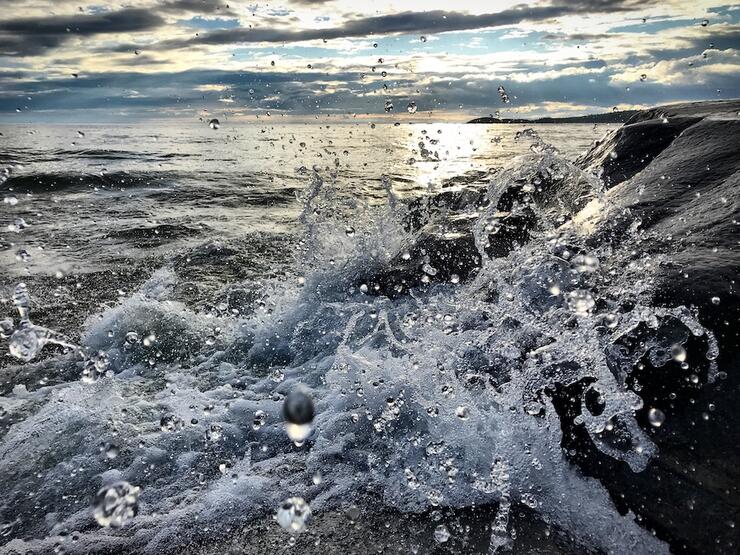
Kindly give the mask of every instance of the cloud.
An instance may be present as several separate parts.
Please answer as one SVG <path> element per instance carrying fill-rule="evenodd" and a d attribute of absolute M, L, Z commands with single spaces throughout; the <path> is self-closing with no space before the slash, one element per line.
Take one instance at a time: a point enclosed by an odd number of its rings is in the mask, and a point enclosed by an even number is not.
<path fill-rule="evenodd" d="M 185 12 L 189 13 L 208 14 L 235 16 L 237 15 L 227 2 L 222 2 L 218 0 L 171 0 L 173 1 L 163 2 L 157 6 L 159 12 L 178 14 Z"/>
<path fill-rule="evenodd" d="M 593 12 L 627 10 L 624 2 L 605 0 L 557 5 L 525 7 L 517 7 L 494 13 L 480 14 L 471 14 L 438 10 L 423 12 L 405 12 L 369 17 L 350 19 L 338 26 L 329 28 L 313 28 L 297 30 L 261 27 L 228 29 L 218 30 L 192 38 L 166 40 L 147 48 L 176 49 L 192 46 L 223 45 L 241 43 L 270 43 L 299 42 L 324 39 L 376 36 L 399 34 L 427 34 L 505 26 L 530 21 L 542 21 L 566 15 L 582 13 L 586 4 Z"/>
<path fill-rule="evenodd" d="M 153 29 L 165 23 L 164 18 L 146 9 L 131 8 L 118 11 L 95 14 L 57 15 L 40 17 L 9 19 L 0 22 L 0 56 L 31 56 L 40 54 L 45 51 L 59 46 L 75 37 L 84 37 L 101 34 L 112 34 L 143 31 Z"/>

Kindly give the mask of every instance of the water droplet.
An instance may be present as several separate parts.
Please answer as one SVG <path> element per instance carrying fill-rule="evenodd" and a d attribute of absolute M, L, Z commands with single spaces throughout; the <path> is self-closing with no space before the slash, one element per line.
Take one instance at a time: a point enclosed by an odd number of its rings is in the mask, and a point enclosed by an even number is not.
<path fill-rule="evenodd" d="M 413 114 L 415 114 L 417 111 L 417 106 L 415 102 L 416 101 L 412 101 L 408 103 L 407 108 L 408 113 Z"/>
<path fill-rule="evenodd" d="M 568 307 L 573 311 L 582 316 L 589 314 L 595 305 L 595 301 L 590 291 L 582 289 L 578 289 L 568 293 L 567 300 Z"/>
<path fill-rule="evenodd" d="M 283 416 L 286 422 L 285 426 L 286 432 L 290 439 L 298 446 L 302 445 L 311 433 L 312 429 L 311 423 L 314 417 L 314 406 L 311 397 L 305 393 L 299 390 L 293 390 L 286 397 L 283 404 Z"/>
<path fill-rule="evenodd" d="M 715 296 L 714 295 L 711 299 L 711 303 L 714 305 L 719 305 L 720 303 L 721 302 L 719 297 Z"/>
<path fill-rule="evenodd" d="M 14 329 L 14 325 L 13 320 L 9 318 L 4 318 L 6 319 L 0 320 L 0 337 L 4 339 L 8 339 L 12 334 Z"/>
<path fill-rule="evenodd" d="M 27 362 L 33 359 L 40 352 L 44 345 L 36 332 L 35 328 L 31 325 L 27 325 L 16 330 L 12 335 L 9 342 L 9 351 L 12 356 L 22 361 Z"/>
<path fill-rule="evenodd" d="M 592 273 L 598 270 L 599 266 L 599 261 L 597 257 L 588 255 L 576 255 L 571 261 L 572 266 L 577 272 L 582 273 Z"/>
<path fill-rule="evenodd" d="M 356 522 L 359 518 L 361 514 L 359 509 L 358 507 L 353 505 L 347 509 L 346 513 L 345 513 L 348 519 L 353 522 Z"/>
<path fill-rule="evenodd" d="M 125 339 L 126 344 L 130 345 L 134 345 L 135 344 L 139 341 L 139 337 L 137 333 L 133 331 L 131 331 L 126 334 Z"/>
<path fill-rule="evenodd" d="M 467 420 L 469 417 L 469 410 L 467 407 L 463 406 L 458 406 L 456 409 L 456 416 L 462 420 Z"/>
<path fill-rule="evenodd" d="M 648 412 L 648 419 L 651 425 L 655 427 L 660 427 L 664 423 L 665 419 L 665 414 L 659 409 L 655 408 L 651 408 Z"/>
<path fill-rule="evenodd" d="M 435 528 L 434 534 L 434 538 L 437 543 L 442 544 L 447 542 L 451 536 L 449 531 L 445 525 L 441 524 Z"/>
<path fill-rule="evenodd" d="M 305 530 L 307 521 L 311 518 L 311 511 L 310 507 L 302 497 L 291 497 L 282 502 L 277 512 L 277 522 L 283 529 L 293 534 L 299 534 Z"/>
<path fill-rule="evenodd" d="M 14 222 L 8 225 L 8 231 L 16 233 L 20 233 L 24 229 L 28 228 L 28 225 L 23 218 L 16 218 Z"/>
<path fill-rule="evenodd" d="M 423 35 L 421 37 L 420 35 L 420 40 L 422 43 L 426 43 L 427 41 L 427 37 Z"/>
<path fill-rule="evenodd" d="M 253 424 L 252 426 L 253 430 L 257 431 L 265 424 L 267 419 L 267 415 L 265 411 L 261 410 L 257 410 L 254 414 Z"/>
<path fill-rule="evenodd" d="M 94 356 L 86 360 L 82 371 L 81 380 L 84 383 L 93 383 L 105 375 L 109 367 L 109 358 L 106 352 L 100 351 Z"/>
<path fill-rule="evenodd" d="M 643 74 L 640 75 L 640 81 L 644 82 L 645 80 L 646 82 L 647 76 L 647 75 L 643 73 Z"/>
<path fill-rule="evenodd" d="M 209 127 L 214 130 L 219 129 L 220 125 L 220 123 L 218 119 L 214 118 L 210 120 L 209 121 Z"/>
<path fill-rule="evenodd" d="M 108 443 L 105 447 L 104 450 L 106 458 L 110 459 L 111 460 L 116 459 L 119 453 L 119 447 L 113 444 Z"/>
<path fill-rule="evenodd" d="M 675 361 L 680 362 L 685 362 L 687 357 L 686 351 L 682 345 L 677 344 L 672 346 L 671 351 L 671 356 Z"/>
<path fill-rule="evenodd" d="M 386 99 L 384 108 L 386 113 L 388 113 L 392 112 L 394 108 L 393 105 L 392 101 Z"/>
<path fill-rule="evenodd" d="M 702 28 L 703 27 L 705 27 L 709 24 L 709 20 L 707 19 L 703 19 L 701 23 Z"/>
<path fill-rule="evenodd" d="M 131 519 L 138 513 L 138 499 L 140 492 L 140 488 L 132 485 L 124 481 L 122 481 L 100 489 L 95 498 L 93 514 L 96 520 L 100 526 L 118 528 L 122 526 Z"/>
<path fill-rule="evenodd" d="M 186 423 L 180 418 L 173 414 L 168 414 L 163 416 L 160 420 L 160 427 L 161 431 L 166 432 L 173 432 L 178 431 L 183 429 Z"/>
<path fill-rule="evenodd" d="M 221 425 L 213 423 L 209 427 L 206 432 L 206 436 L 207 440 L 214 443 L 218 442 L 222 439 L 223 435 L 223 428 Z"/>

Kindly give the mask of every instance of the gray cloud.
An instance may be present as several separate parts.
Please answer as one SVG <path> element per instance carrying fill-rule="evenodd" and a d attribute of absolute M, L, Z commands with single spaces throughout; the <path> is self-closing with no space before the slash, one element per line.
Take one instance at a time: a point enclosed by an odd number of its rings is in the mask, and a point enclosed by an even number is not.
<path fill-rule="evenodd" d="M 175 14 L 185 12 L 204 14 L 213 14 L 229 16 L 233 16 L 237 15 L 227 2 L 223 2 L 219 0 L 172 0 L 172 1 L 161 3 L 158 7 L 158 11 L 165 13 L 171 13 Z"/>
<path fill-rule="evenodd" d="M 475 15 L 457 12 L 450 12 L 438 10 L 426 12 L 407 12 L 349 20 L 341 26 L 327 29 L 310 29 L 295 31 L 284 29 L 262 28 L 239 28 L 218 30 L 185 40 L 174 40 L 164 41 L 148 47 L 159 49 L 174 49 L 200 45 L 220 45 L 236 43 L 284 42 L 288 43 L 311 40 L 374 36 L 408 33 L 427 34 L 505 26 L 528 21 L 541 21 L 572 14 L 581 14 L 585 11 L 600 12 L 627 11 L 631 4 L 623 1 L 606 0 L 602 1 L 595 0 L 557 5 L 514 8 L 495 13 Z M 131 50 L 132 46 L 125 46 L 124 49 Z"/>
<path fill-rule="evenodd" d="M 165 23 L 161 16 L 148 10 L 130 8 L 112 12 L 106 12 L 98 14 L 81 14 L 11 19 L 0 22 L 0 55 L 9 56 L 31 56 L 59 46 L 76 36 L 85 36 L 142 31 L 155 28 Z"/>

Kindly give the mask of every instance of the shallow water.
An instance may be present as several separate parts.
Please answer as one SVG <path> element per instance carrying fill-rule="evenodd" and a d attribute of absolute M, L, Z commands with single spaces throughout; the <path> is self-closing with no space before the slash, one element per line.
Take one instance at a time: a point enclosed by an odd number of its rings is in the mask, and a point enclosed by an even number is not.
<path fill-rule="evenodd" d="M 14 128 L 3 134 L 3 150 L 12 169 L 3 194 L 18 201 L 2 205 L 9 223 L 22 216 L 28 228 L 3 233 L 3 306 L 11 317 L 13 287 L 23 279 L 31 294 L 30 321 L 66 335 L 82 352 L 47 347 L 28 363 L 4 357 L 0 458 L 6 499 L 1 509 L 5 553 L 17 549 L 43 553 L 59 543 L 70 553 L 103 550 L 166 552 L 219 541 L 247 522 L 275 513 L 285 498 L 303 496 L 314 514 L 347 509 L 372 494 L 386 507 L 408 513 L 490 506 L 485 549 L 491 552 L 518 545 L 511 515 L 521 507 L 583 549 L 610 552 L 667 552 L 668 545 L 614 505 L 605 487 L 581 471 L 562 447 L 566 429 L 574 424 L 598 452 L 640 474 L 657 454 L 646 406 L 634 382 L 633 369 L 647 362 L 712 384 L 718 371 L 715 339 L 687 307 L 653 305 L 654 275 L 670 254 L 634 258 L 646 241 L 661 244 L 610 202 L 598 177 L 585 173 L 569 162 L 606 130 L 588 125 L 540 126 L 516 139 L 517 126 L 428 125 L 376 126 L 334 126 L 108 127 L 62 128 Z M 90 506 L 99 487 L 120 480 L 141 488 L 138 513 L 122 529 L 99 528 Z M 283 396 L 300 387 L 313 397 L 317 414 L 305 445 L 295 446 L 285 434 L 281 412 Z M 451 540 L 435 542 L 462 550 L 468 530 L 450 520 Z M 600 206 L 596 221 L 584 226 L 572 218 L 590 202 Z M 700 357 L 685 368 L 679 351 L 693 337 Z M 85 359 L 98 360 L 104 352 L 103 376 L 84 374 Z M 440 204 L 421 202 L 442 192 L 454 195 Z M 462 261 L 454 240 L 469 241 Z"/>

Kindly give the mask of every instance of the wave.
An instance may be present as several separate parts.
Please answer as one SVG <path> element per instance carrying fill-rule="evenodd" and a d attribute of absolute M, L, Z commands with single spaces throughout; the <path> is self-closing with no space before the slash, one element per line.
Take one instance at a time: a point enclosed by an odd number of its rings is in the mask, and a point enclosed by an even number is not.
<path fill-rule="evenodd" d="M 273 513 L 284 498 L 301 494 L 315 513 L 346 508 L 371 492 L 386 506 L 408 513 L 479 506 L 490 507 L 490 553 L 512 545 L 511 515 L 522 506 L 567 537 L 576 550 L 615 553 L 668 553 L 668 542 L 695 542 L 700 533 L 667 524 L 652 531 L 635 514 L 640 501 L 612 501 L 613 483 L 599 475 L 671 477 L 660 472 L 660 423 L 653 411 L 671 413 L 675 393 L 711 391 L 736 379 L 723 370 L 737 358 L 737 338 L 710 330 L 738 308 L 727 288 L 740 264 L 734 252 L 708 257 L 713 248 L 730 250 L 735 230 L 721 199 L 736 207 L 738 158 L 732 155 L 739 121 L 704 119 L 695 122 L 639 162 L 629 159 L 639 151 L 626 127 L 606 138 L 584 162 L 572 163 L 529 131 L 533 151 L 494 173 L 485 188 L 456 186 L 438 196 L 402 204 L 389 179 L 382 179 L 388 201 L 379 208 L 345 201 L 332 179 L 315 170 L 302 196 L 305 237 L 298 243 L 297 264 L 286 274 L 265 279 L 249 314 L 199 313 L 172 299 L 179 280 L 172 269 L 160 268 L 138 294 L 88 320 L 82 341 L 89 352 L 106 352 L 112 375 L 91 384 L 76 382 L 30 391 L 19 385 L 0 402 L 13 425 L 5 428 L 0 448 L 4 552 L 50 552 L 60 533 L 74 530 L 75 540 L 63 545 L 70 554 L 107 551 L 167 553 L 227 536 L 246 522 Z M 121 530 L 99 529 L 87 504 L 101 485 L 122 479 L 142 488 L 140 514 Z M 315 429 L 304 446 L 296 447 L 282 430 L 281 401 L 297 386 L 309 391 L 316 405 Z M 49 372 L 83 366 L 74 357 L 47 360 Z M 607 145 L 620 145 L 616 156 L 632 165 L 613 172 Z M 159 421 L 168 414 L 185 423 L 180 430 L 162 431 Z M 640 481 L 646 491 L 670 496 L 660 479 Z M 114 459 L 100 455 L 108 443 L 118 447 Z M 265 422 L 255 423 L 255 412 L 265 411 Z"/>

